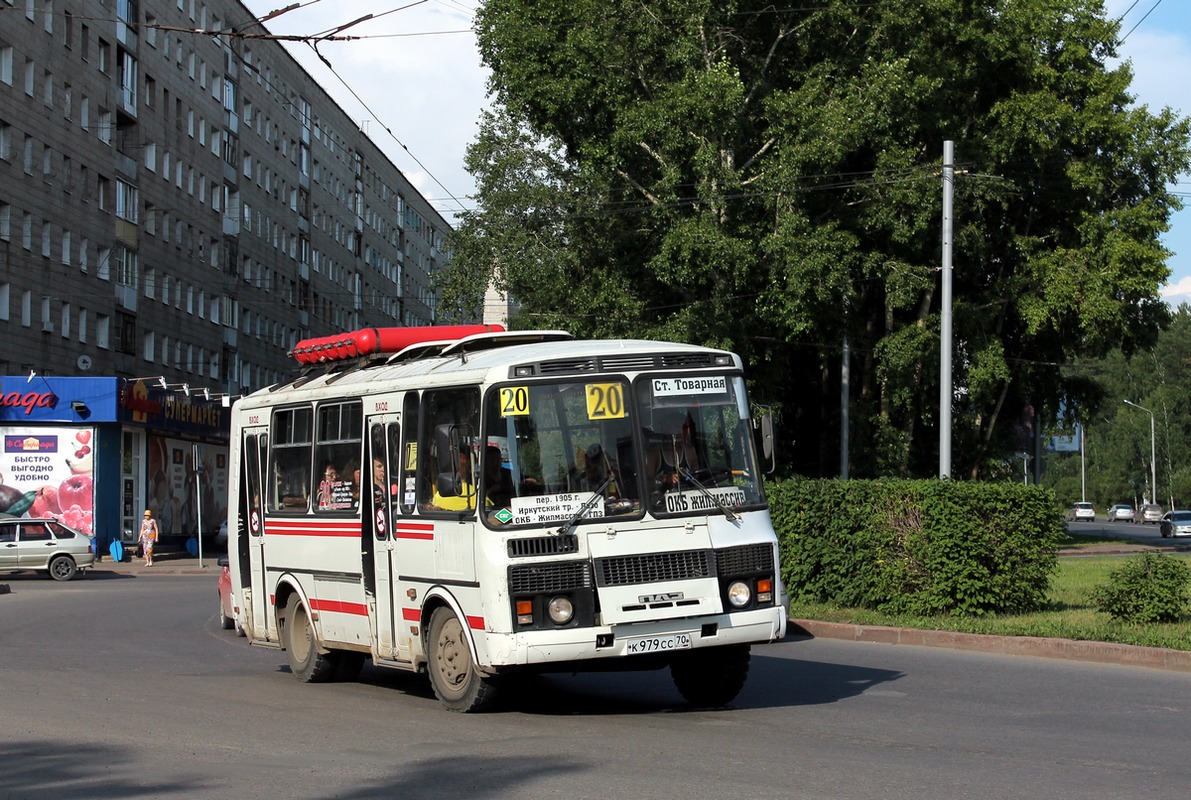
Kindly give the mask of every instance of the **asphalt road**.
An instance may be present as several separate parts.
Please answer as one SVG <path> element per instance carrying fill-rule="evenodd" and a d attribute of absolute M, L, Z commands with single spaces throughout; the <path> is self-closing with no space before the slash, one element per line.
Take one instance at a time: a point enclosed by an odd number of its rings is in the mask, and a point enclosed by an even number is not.
<path fill-rule="evenodd" d="M 253 647 L 217 626 L 215 576 L 97 574 L 63 585 L 33 575 L 0 577 L 13 591 L 0 597 L 0 799 L 13 800 L 52 798 L 606 798 L 912 798 L 924 800 L 967 798 L 1183 798 L 1191 781 L 1187 744 L 1191 737 L 1191 675 L 1136 668 L 834 640 L 790 640 L 755 649 L 751 679 L 731 709 L 695 712 L 684 705 L 665 672 L 550 677 L 530 683 L 506 711 L 466 717 L 442 710 L 422 678 L 368 667 L 356 683 L 303 685 L 291 678 L 281 652 Z"/>
<path fill-rule="evenodd" d="M 1132 523 L 1120 521 L 1108 522 L 1102 519 L 1094 522 L 1078 521 L 1068 523 L 1068 531 L 1074 535 L 1097 535 L 1102 534 L 1131 539 L 1140 543 L 1157 544 L 1191 544 L 1191 538 L 1183 537 L 1176 539 L 1169 538 L 1163 539 L 1160 534 L 1159 525 L 1152 523 Z"/>

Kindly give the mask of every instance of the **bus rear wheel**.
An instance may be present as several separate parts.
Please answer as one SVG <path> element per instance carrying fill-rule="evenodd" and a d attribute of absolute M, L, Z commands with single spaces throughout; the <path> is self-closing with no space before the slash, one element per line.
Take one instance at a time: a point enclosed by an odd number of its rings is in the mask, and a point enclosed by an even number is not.
<path fill-rule="evenodd" d="M 331 680 L 334 675 L 337 662 L 331 655 L 319 652 L 316 634 L 306 608 L 295 593 L 289 599 L 286 606 L 285 629 L 286 648 L 292 674 L 302 682 L 323 682 Z"/>
<path fill-rule="evenodd" d="M 732 645 L 697 650 L 684 654 L 671 663 L 671 675 L 677 689 L 687 702 L 696 707 L 719 707 L 729 704 L 742 689 L 749 671 L 750 649 L 748 645 Z"/>
<path fill-rule="evenodd" d="M 497 690 L 492 679 L 481 674 L 472 657 L 465 630 L 456 615 L 448 608 L 440 607 L 431 614 L 427 646 L 428 671 L 431 684 L 436 696 L 448 710 L 460 712 L 476 712 L 489 709 L 496 699 Z"/>

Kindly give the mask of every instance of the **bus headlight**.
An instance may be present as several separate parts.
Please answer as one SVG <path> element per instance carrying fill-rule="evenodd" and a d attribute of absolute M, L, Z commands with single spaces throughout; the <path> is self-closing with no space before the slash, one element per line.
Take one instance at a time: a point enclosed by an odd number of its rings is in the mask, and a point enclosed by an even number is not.
<path fill-rule="evenodd" d="M 565 624 L 571 620 L 574 614 L 574 608 L 570 598 L 563 596 L 556 596 L 550 600 L 547 606 L 547 612 L 551 620 L 555 623 L 560 625 Z"/>
<path fill-rule="evenodd" d="M 745 606 L 750 602 L 751 596 L 751 590 L 748 584 L 743 581 L 734 581 L 728 588 L 728 598 L 730 603 L 737 608 L 741 608 Z"/>

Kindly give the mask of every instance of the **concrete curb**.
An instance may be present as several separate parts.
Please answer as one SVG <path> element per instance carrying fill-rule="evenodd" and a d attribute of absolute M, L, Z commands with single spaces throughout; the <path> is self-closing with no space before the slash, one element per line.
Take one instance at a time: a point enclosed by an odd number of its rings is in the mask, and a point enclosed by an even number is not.
<path fill-rule="evenodd" d="M 937 647 L 1009 655 L 1019 655 L 1149 668 L 1191 673 L 1191 652 L 1178 650 L 1099 642 L 1037 637 L 988 635 L 827 622 L 811 620 L 790 619 L 790 631 L 796 634 L 801 632 L 814 638 L 829 638 L 873 643 Z"/>

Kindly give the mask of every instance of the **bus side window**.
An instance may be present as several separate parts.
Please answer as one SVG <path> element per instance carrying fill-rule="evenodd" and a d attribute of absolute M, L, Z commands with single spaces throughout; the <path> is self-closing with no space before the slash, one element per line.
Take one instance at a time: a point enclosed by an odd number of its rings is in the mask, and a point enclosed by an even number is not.
<path fill-rule="evenodd" d="M 427 391 L 423 397 L 422 417 L 420 421 L 421 445 L 418 455 L 417 505 L 423 510 L 461 512 L 475 509 L 478 465 L 475 454 L 479 424 L 479 393 L 476 387 Z"/>

